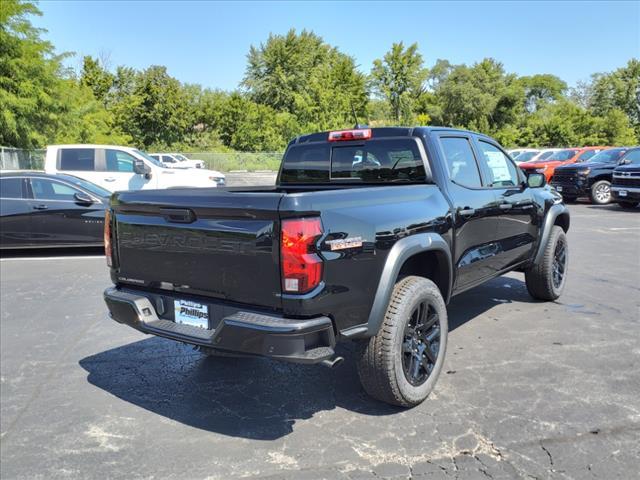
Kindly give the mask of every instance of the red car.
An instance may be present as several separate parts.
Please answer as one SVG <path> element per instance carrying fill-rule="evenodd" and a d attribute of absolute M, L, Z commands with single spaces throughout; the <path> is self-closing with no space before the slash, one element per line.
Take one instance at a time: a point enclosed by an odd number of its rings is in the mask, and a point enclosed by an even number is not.
<path fill-rule="evenodd" d="M 564 149 L 553 154 L 546 159 L 534 162 L 527 162 L 519 165 L 526 173 L 535 172 L 544 174 L 547 182 L 550 182 L 556 167 L 562 165 L 587 161 L 598 152 L 612 147 L 596 146 Z"/>

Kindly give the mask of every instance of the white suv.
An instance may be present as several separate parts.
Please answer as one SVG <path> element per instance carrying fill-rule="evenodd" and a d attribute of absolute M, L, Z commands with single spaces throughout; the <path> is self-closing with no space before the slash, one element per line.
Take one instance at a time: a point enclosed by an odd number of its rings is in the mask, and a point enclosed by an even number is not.
<path fill-rule="evenodd" d="M 177 153 L 150 153 L 149 155 L 157 160 L 161 162 L 168 168 L 179 168 L 183 169 L 188 168 L 205 168 L 205 163 L 203 160 L 193 159 L 189 159 L 185 156 L 181 154 Z"/>
<path fill-rule="evenodd" d="M 60 145 L 48 146 L 45 159 L 45 171 L 52 174 L 61 173 L 70 174 L 90 181 L 110 191 L 174 188 L 179 187 L 216 187 L 225 185 L 225 176 L 218 172 L 202 169 L 169 169 L 164 167 L 161 162 L 132 147 L 105 145 L 77 145 Z"/>

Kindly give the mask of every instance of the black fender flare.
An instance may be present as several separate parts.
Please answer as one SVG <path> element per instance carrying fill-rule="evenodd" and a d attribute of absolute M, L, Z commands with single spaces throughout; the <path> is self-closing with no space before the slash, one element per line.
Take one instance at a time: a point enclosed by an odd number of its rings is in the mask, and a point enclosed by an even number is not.
<path fill-rule="evenodd" d="M 444 253 L 447 259 L 449 289 L 446 294 L 445 303 L 447 303 L 451 295 L 453 280 L 453 268 L 450 247 L 441 235 L 432 232 L 413 235 L 399 240 L 394 244 L 387 256 L 378 285 L 367 323 L 348 328 L 340 332 L 342 336 L 349 338 L 365 338 L 373 336 L 378 333 L 391 297 L 392 292 L 401 268 L 407 259 L 417 254 L 429 251 L 436 251 Z"/>
<path fill-rule="evenodd" d="M 570 216 L 569 209 L 562 202 L 551 206 L 545 216 L 540 234 L 540 241 L 537 247 L 537 250 L 533 260 L 533 264 L 537 264 L 541 261 L 544 254 L 544 249 L 548 241 L 552 228 L 555 224 L 557 218 L 562 215 L 566 217 L 566 231 L 568 231 L 570 223 Z"/>

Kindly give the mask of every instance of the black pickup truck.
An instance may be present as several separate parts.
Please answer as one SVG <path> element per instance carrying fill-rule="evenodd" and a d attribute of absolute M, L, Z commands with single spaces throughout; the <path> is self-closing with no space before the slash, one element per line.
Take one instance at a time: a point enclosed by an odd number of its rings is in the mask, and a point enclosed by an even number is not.
<path fill-rule="evenodd" d="M 585 162 L 563 165 L 556 167 L 550 184 L 560 193 L 566 202 L 574 202 L 578 197 L 587 196 L 593 204 L 603 205 L 611 202 L 611 188 L 612 174 L 621 158 L 629 150 L 628 146 L 618 148 L 609 148 L 599 152 Z"/>
<path fill-rule="evenodd" d="M 495 141 L 478 133 L 437 127 L 393 128 L 367 128 L 303 135 L 288 143 L 275 186 L 263 188 L 181 189 L 115 192 L 105 224 L 105 247 L 113 284 L 104 294 L 112 318 L 144 332 L 194 345 L 210 355 L 261 355 L 288 361 L 333 365 L 342 359 L 333 352 L 337 341 L 355 341 L 359 376 L 366 391 L 375 398 L 395 405 L 412 406 L 424 400 L 433 388 L 444 362 L 448 330 L 446 304 L 452 296 L 512 270 L 523 271 L 530 294 L 540 300 L 554 300 L 562 293 L 567 277 L 569 213 L 558 194 L 546 185 L 542 174 L 524 175 Z"/>
<path fill-rule="evenodd" d="M 636 147 L 627 151 L 625 155 L 620 160 L 619 165 L 613 172 L 611 190 L 613 201 L 617 202 L 622 208 L 635 208 L 640 202 L 640 147 Z"/>

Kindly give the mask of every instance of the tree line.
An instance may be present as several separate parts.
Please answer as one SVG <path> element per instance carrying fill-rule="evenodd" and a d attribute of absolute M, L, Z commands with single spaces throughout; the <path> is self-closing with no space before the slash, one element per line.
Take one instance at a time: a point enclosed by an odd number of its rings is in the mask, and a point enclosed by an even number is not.
<path fill-rule="evenodd" d="M 50 143 L 99 143 L 128 144 L 151 150 L 214 151 L 282 151 L 290 139 L 302 133 L 352 127 L 357 120 L 373 126 L 398 125 L 441 125 L 476 130 L 493 136 L 506 146 L 630 145 L 640 143 L 640 60 L 633 59 L 613 72 L 593 74 L 590 80 L 571 88 L 557 76 L 546 74 L 522 76 L 507 72 L 499 61 L 488 57 L 472 65 L 455 65 L 440 58 L 427 67 L 417 44 L 394 43 L 382 58 L 375 60 L 369 74 L 360 71 L 353 57 L 326 43 L 315 32 L 291 30 L 283 35 L 272 34 L 265 42 L 249 49 L 244 79 L 235 91 L 224 91 L 180 82 L 169 74 L 165 66 L 152 66 L 140 71 L 123 65 L 112 69 L 106 61 L 86 55 L 78 72 L 63 65 L 70 54 L 57 54 L 53 45 L 42 38 L 43 31 L 34 27 L 29 18 L 41 14 L 33 2 L 18 0 L 3 0 L 0 15 L 0 145 L 34 149 Z"/>

